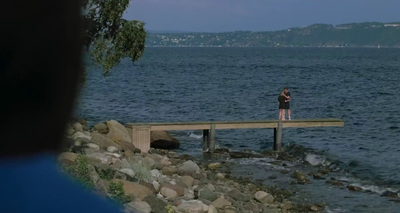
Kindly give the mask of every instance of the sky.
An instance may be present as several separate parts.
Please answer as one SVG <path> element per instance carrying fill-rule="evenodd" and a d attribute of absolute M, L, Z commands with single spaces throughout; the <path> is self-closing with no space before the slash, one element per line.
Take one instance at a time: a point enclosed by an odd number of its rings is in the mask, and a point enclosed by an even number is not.
<path fill-rule="evenodd" d="M 314 24 L 331 24 L 335 25 L 340 24 L 366 22 L 400 22 L 400 0 L 132 0 L 124 16 L 127 20 L 139 20 L 145 22 L 146 31 L 198 32 L 216 32 L 247 31 L 269 31 L 280 30 L 295 27 L 302 27 Z"/>

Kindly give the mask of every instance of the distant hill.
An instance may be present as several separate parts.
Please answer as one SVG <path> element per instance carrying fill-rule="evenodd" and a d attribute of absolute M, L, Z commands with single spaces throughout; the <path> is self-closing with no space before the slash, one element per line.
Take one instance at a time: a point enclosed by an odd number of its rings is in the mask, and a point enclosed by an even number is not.
<path fill-rule="evenodd" d="M 400 22 L 389 23 L 369 22 L 363 23 L 356 23 L 336 25 L 320 24 L 315 24 L 310 26 L 297 28 L 291 28 L 279 31 L 256 32 L 248 31 L 240 31 L 220 33 L 161 33 L 149 32 L 146 42 L 146 46 L 151 47 L 400 47 Z"/>

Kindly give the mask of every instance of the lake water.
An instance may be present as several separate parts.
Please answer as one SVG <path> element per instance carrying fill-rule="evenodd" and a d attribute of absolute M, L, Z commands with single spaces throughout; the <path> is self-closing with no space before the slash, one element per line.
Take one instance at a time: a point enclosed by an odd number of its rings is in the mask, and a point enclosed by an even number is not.
<path fill-rule="evenodd" d="M 225 120 L 232 121 L 277 119 L 279 114 L 277 96 L 284 86 L 290 87 L 292 119 L 315 118 L 339 118 L 345 120 L 345 127 L 305 128 L 284 129 L 283 144 L 287 145 L 292 144 L 312 149 L 317 159 L 324 162 L 334 162 L 340 170 L 337 178 L 345 179 L 350 183 L 360 186 L 371 193 L 356 193 L 333 187 L 328 187 L 322 180 L 311 187 L 297 186 L 308 198 L 327 203 L 329 212 L 400 212 L 400 204 L 380 195 L 387 190 L 398 193 L 400 189 L 400 117 L 399 109 L 400 99 L 398 94 L 400 90 L 400 49 L 335 48 L 147 48 L 142 59 L 136 63 L 125 60 L 105 77 L 95 66 L 88 65 L 88 81 L 82 91 L 77 108 L 77 116 L 85 118 L 92 124 L 102 121 L 113 119 L 123 122 L 160 122 Z M 250 129 L 248 130 L 229 130 L 217 131 L 217 145 L 234 150 L 255 150 L 272 149 L 273 129 Z M 179 152 L 197 155 L 201 153 L 202 144 L 201 131 L 172 132 L 182 143 Z M 237 163 L 247 165 L 246 169 L 254 170 L 266 164 L 260 159 L 244 159 Z"/>

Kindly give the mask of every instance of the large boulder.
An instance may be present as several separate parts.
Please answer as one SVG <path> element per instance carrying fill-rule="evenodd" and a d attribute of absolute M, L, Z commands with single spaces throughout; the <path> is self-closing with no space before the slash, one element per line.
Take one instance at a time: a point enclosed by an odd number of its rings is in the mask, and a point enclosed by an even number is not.
<path fill-rule="evenodd" d="M 116 147 L 118 149 L 122 149 L 122 147 L 105 136 L 97 132 L 92 132 L 91 135 L 91 142 L 96 144 L 100 146 L 102 148 L 106 149 L 110 146 Z"/>
<path fill-rule="evenodd" d="M 117 121 L 113 120 L 109 120 L 111 121 L 107 121 L 107 125 L 109 130 L 109 132 L 107 135 L 107 137 L 115 142 L 119 142 L 124 141 L 130 143 L 132 143 L 132 139 L 127 129 L 121 124 Z"/>
<path fill-rule="evenodd" d="M 151 142 L 150 146 L 154 148 L 163 149 L 172 149 L 179 148 L 180 144 L 180 142 L 175 138 L 171 136 L 171 135 L 164 131 L 151 131 Z"/>
<path fill-rule="evenodd" d="M 149 189 L 149 188 L 140 184 L 136 182 L 132 182 L 120 179 L 113 179 L 112 181 L 116 182 L 120 182 L 123 184 L 123 188 L 126 194 L 127 194 L 133 197 L 138 198 L 141 200 L 142 200 L 146 197 L 152 195 L 154 195 L 153 191 Z"/>

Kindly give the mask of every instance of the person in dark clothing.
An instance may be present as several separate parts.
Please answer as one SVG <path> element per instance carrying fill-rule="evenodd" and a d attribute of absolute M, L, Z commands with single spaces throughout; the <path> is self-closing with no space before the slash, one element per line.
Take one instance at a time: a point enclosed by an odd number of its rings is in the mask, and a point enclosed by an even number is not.
<path fill-rule="evenodd" d="M 290 103 L 290 93 L 288 87 L 285 87 L 284 90 L 284 95 L 287 101 L 286 100 L 284 109 L 287 110 L 288 118 L 290 121 L 291 119 Z"/>
<path fill-rule="evenodd" d="M 279 114 L 279 120 L 285 120 L 285 108 L 287 100 L 287 98 L 285 96 L 283 91 L 282 91 L 279 96 L 278 98 L 279 104 L 280 113 Z"/>
<path fill-rule="evenodd" d="M 0 6 L 0 72 L 0 96 L 2 100 L 0 107 L 0 127 L 2 131 L 0 155 L 0 187 L 2 191 L 0 195 L 0 212 L 19 213 L 55 212 L 60 213 L 121 213 L 120 207 L 83 189 L 60 172 L 56 159 L 62 145 L 62 137 L 67 123 L 70 119 L 79 86 L 79 79 L 82 69 L 82 61 L 81 0 L 45 0 L 39 1 L 21 0 L 19 1 L 1 1 Z"/>

